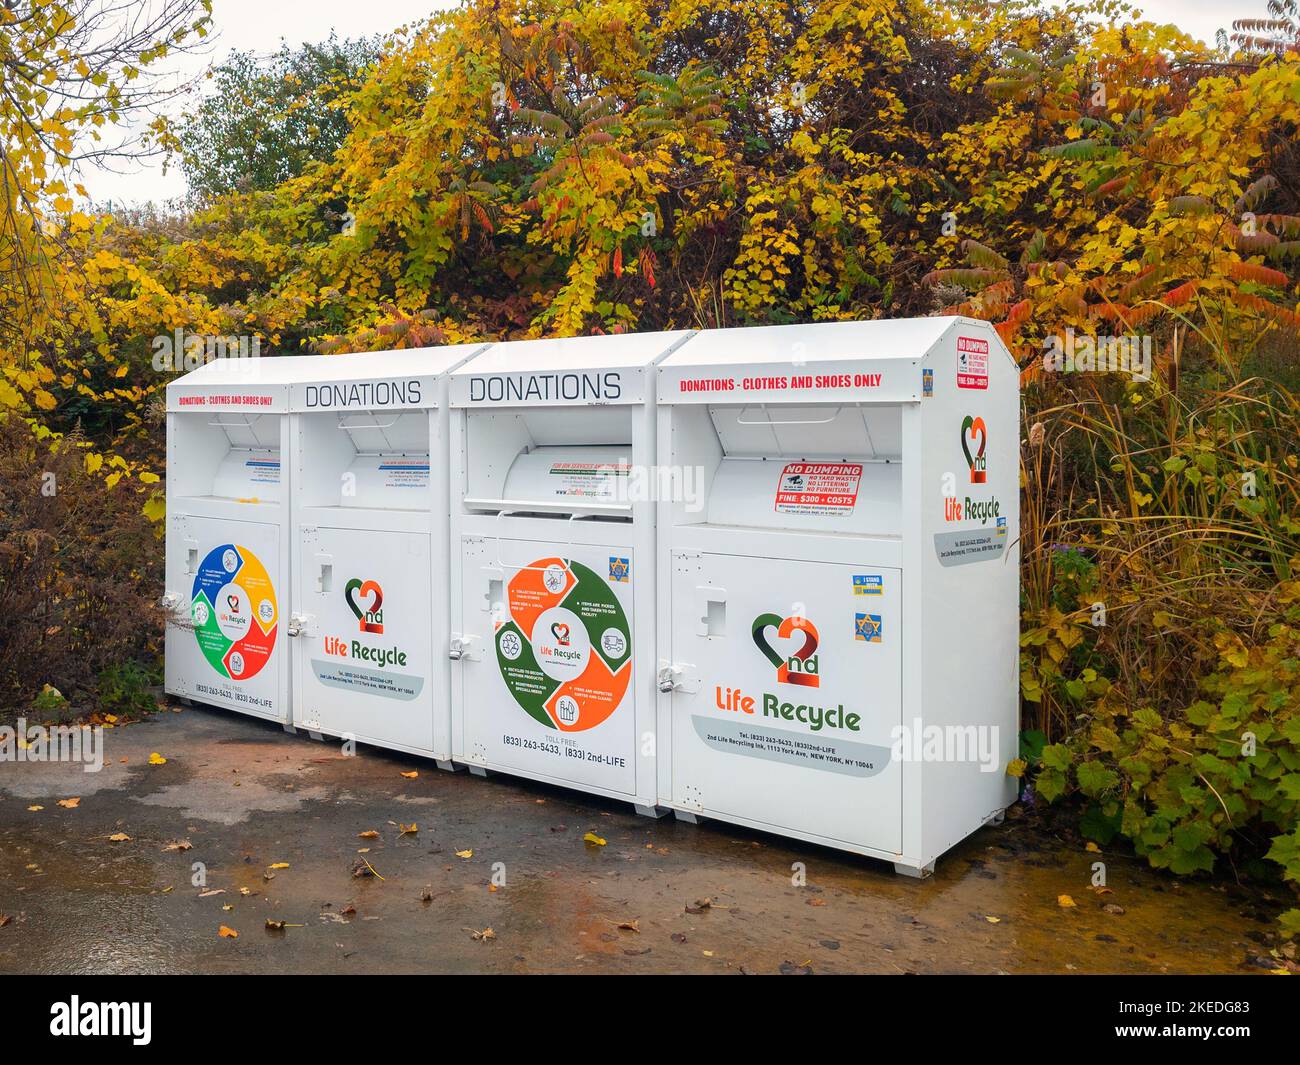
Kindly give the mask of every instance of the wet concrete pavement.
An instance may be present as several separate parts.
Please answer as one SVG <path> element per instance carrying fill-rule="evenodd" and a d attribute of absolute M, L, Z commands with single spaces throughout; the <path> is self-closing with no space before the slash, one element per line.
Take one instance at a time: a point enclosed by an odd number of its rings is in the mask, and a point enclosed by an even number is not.
<path fill-rule="evenodd" d="M 896 876 L 886 865 L 715 823 L 695 825 L 639 817 L 627 806 L 499 775 L 483 779 L 440 771 L 429 762 L 364 747 L 345 759 L 337 747 L 232 714 L 196 707 L 105 732 L 107 764 L 97 775 L 72 764 L 0 763 L 0 922 L 0 973 L 485 972 L 665 973 L 1262 972 L 1282 901 L 1225 884 L 1177 882 L 1123 853 L 1092 854 L 1014 818 L 980 833 L 939 860 L 935 877 L 922 883 Z M 1091 890 L 1092 862 L 1106 862 L 1109 895 Z M 193 885 L 195 862 L 206 867 L 206 886 Z M 793 883 L 795 862 L 806 867 L 806 886 Z M 604 847 L 583 841 L 589 831 L 607 841 Z"/>

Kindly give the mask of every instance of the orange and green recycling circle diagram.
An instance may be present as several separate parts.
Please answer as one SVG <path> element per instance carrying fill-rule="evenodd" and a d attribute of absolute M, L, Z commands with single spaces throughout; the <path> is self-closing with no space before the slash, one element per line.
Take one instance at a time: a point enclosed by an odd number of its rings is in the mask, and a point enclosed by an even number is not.
<path fill-rule="evenodd" d="M 248 680 L 260 672 L 270 658 L 276 640 L 278 612 L 274 588 L 265 566 L 257 556 L 245 546 L 225 544 L 211 549 L 199 567 L 191 592 L 191 614 L 199 647 L 207 660 L 218 674 L 236 681 Z"/>
<path fill-rule="evenodd" d="M 508 616 L 496 624 L 496 655 L 503 680 L 518 705 L 543 726 L 569 732 L 579 732 L 595 727 L 609 718 L 621 704 L 631 676 L 631 636 L 626 614 L 614 591 L 593 570 L 577 562 L 556 557 L 537 560 L 517 572 L 508 585 Z"/>

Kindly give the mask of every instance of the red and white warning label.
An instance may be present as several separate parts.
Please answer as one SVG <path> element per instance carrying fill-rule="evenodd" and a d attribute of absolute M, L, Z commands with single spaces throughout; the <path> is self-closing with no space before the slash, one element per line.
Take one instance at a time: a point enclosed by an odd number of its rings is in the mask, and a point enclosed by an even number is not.
<path fill-rule="evenodd" d="M 988 366 L 989 346 L 988 341 L 982 339 L 958 336 L 957 341 L 958 364 L 957 369 L 957 384 L 959 388 L 978 389 L 988 389 Z"/>
<path fill-rule="evenodd" d="M 834 516 L 850 514 L 856 505 L 863 468 L 861 464 L 847 463 L 789 463 L 782 470 L 775 498 L 775 509 L 777 513 Z"/>

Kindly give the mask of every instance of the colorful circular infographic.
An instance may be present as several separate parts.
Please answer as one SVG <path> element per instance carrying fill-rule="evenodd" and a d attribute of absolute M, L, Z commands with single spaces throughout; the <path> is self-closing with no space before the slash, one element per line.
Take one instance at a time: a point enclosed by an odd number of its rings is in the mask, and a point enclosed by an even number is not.
<path fill-rule="evenodd" d="M 496 634 L 497 659 L 502 676 L 515 701 L 533 718 L 544 726 L 568 732 L 584 731 L 602 723 L 618 708 L 628 687 L 631 671 L 631 635 L 627 617 L 614 591 L 591 569 L 571 560 L 547 557 L 522 568 L 508 584 L 508 617 L 498 623 Z"/>
<path fill-rule="evenodd" d="M 236 681 L 249 680 L 263 668 L 271 655 L 276 640 L 278 614 L 274 588 L 264 565 L 248 548 L 226 543 L 209 552 L 198 569 L 191 595 L 191 612 L 197 641 L 206 659 L 220 675 Z"/>

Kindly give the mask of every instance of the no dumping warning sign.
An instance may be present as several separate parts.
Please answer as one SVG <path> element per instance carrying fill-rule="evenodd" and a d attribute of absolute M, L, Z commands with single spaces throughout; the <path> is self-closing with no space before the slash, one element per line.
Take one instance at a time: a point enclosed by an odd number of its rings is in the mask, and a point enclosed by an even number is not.
<path fill-rule="evenodd" d="M 856 463 L 809 463 L 798 462 L 786 464 L 781 473 L 775 497 L 775 509 L 777 513 L 830 516 L 850 515 L 856 505 L 863 466 Z"/>

